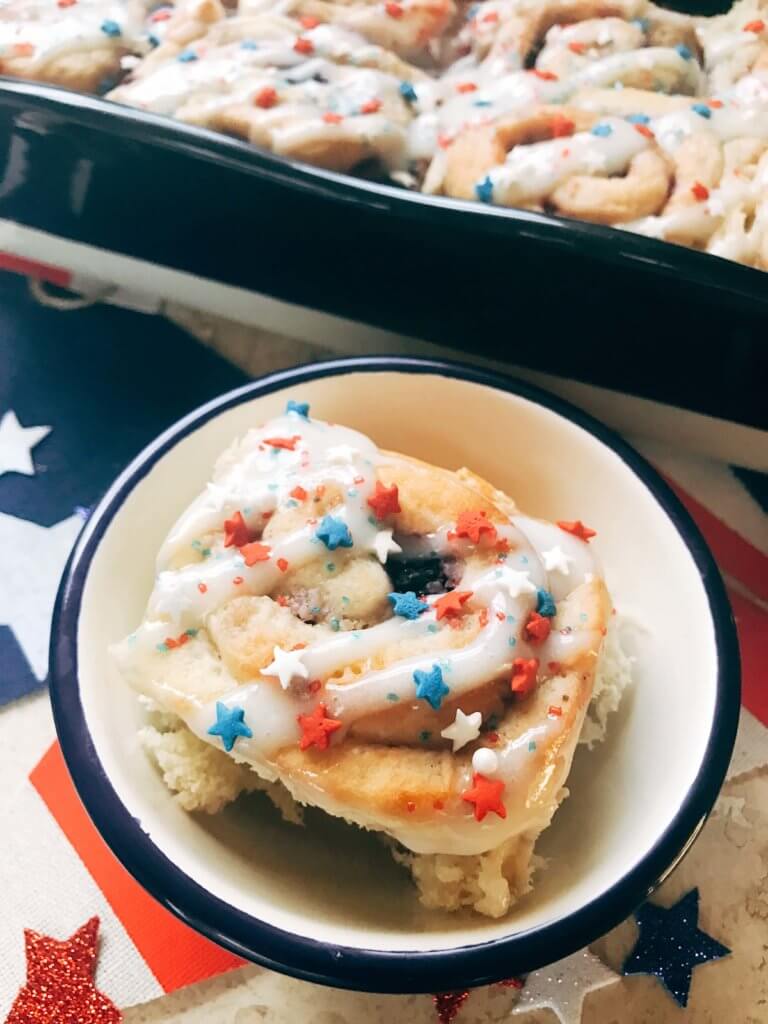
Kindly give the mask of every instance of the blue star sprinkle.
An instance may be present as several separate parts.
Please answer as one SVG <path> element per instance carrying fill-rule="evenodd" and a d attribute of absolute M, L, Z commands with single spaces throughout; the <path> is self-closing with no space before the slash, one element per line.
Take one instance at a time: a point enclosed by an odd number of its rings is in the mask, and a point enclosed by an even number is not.
<path fill-rule="evenodd" d="M 712 115 L 710 107 L 702 103 L 696 103 L 691 106 L 692 110 L 700 116 L 706 119 L 710 119 Z"/>
<path fill-rule="evenodd" d="M 650 117 L 642 113 L 634 113 L 627 115 L 625 119 L 632 124 L 636 124 L 647 125 L 650 121 Z"/>
<path fill-rule="evenodd" d="M 216 712 L 217 720 L 207 731 L 209 735 L 221 737 L 225 751 L 230 752 L 238 737 L 252 738 L 253 734 L 251 729 L 244 722 L 244 709 L 236 706 L 230 708 L 222 702 L 216 701 Z"/>
<path fill-rule="evenodd" d="M 413 103 L 417 101 L 417 94 L 411 82 L 405 80 L 400 82 L 399 89 L 400 93 L 406 102 Z"/>
<path fill-rule="evenodd" d="M 679 56 L 685 60 L 690 60 L 693 55 L 691 51 L 688 47 L 683 44 L 678 44 L 675 49 Z"/>
<path fill-rule="evenodd" d="M 101 25 L 101 31 L 110 37 L 117 37 L 121 36 L 121 29 L 119 24 L 115 21 L 111 19 L 105 19 Z"/>
<path fill-rule="evenodd" d="M 399 593 L 395 592 L 388 594 L 388 599 L 392 605 L 395 615 L 401 616 L 409 620 L 413 620 L 417 619 L 419 615 L 428 610 L 428 604 L 419 600 L 414 591 L 410 591 L 403 593 Z"/>
<path fill-rule="evenodd" d="M 489 176 L 486 176 L 483 180 L 475 185 L 475 193 L 479 201 L 486 203 L 492 203 L 493 199 L 493 183 Z"/>
<path fill-rule="evenodd" d="M 646 902 L 634 913 L 640 930 L 638 941 L 621 968 L 624 975 L 649 974 L 656 976 L 679 1005 L 685 1007 L 688 1001 L 693 968 L 728 955 L 730 950 L 698 928 L 699 893 L 696 887 L 668 909 Z"/>
<path fill-rule="evenodd" d="M 295 413 L 299 416 L 305 419 L 309 419 L 309 410 L 310 406 L 309 403 L 303 402 L 297 402 L 293 400 L 288 400 L 286 407 L 286 413 Z"/>
<path fill-rule="evenodd" d="M 537 588 L 537 605 L 536 610 L 538 614 L 547 617 L 553 617 L 556 613 L 556 605 L 552 594 L 543 588 Z"/>
<path fill-rule="evenodd" d="M 332 551 L 340 547 L 349 548 L 353 547 L 353 540 L 349 529 L 346 523 L 327 514 L 321 521 L 316 531 L 316 537 L 324 543 L 327 549 Z"/>
<path fill-rule="evenodd" d="M 449 688 L 443 681 L 442 672 L 439 665 L 434 664 L 430 671 L 415 670 L 413 676 L 416 687 L 416 698 L 426 700 L 434 710 L 440 709 L 443 697 L 449 693 Z"/>
<path fill-rule="evenodd" d="M 611 125 L 604 123 L 599 123 L 591 129 L 591 134 L 598 137 L 609 137 L 613 132 Z"/>

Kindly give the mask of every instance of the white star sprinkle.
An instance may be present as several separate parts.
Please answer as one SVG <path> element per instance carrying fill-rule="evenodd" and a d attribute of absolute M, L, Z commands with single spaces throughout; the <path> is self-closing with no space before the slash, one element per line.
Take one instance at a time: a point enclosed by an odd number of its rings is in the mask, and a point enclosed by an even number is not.
<path fill-rule="evenodd" d="M 390 529 L 377 532 L 373 542 L 374 550 L 379 560 L 382 564 L 386 563 L 389 554 L 395 554 L 402 551 L 401 546 L 393 540 L 393 531 Z"/>
<path fill-rule="evenodd" d="M 273 676 L 279 678 L 282 689 L 287 689 L 294 677 L 308 679 L 309 671 L 302 661 L 305 650 L 301 649 L 287 651 L 276 645 L 273 649 L 273 662 L 262 670 L 262 675 Z"/>
<path fill-rule="evenodd" d="M 553 1011 L 561 1024 L 580 1024 L 584 999 L 587 994 L 619 980 L 619 975 L 607 967 L 595 956 L 585 949 L 542 969 L 530 973 L 512 1011 L 512 1017 L 534 1010 L 546 1008 Z"/>
<path fill-rule="evenodd" d="M 531 582 L 530 577 L 528 572 L 507 569 L 504 575 L 503 584 L 512 598 L 516 598 L 525 593 L 535 593 L 537 589 L 535 585 Z"/>
<path fill-rule="evenodd" d="M 51 426 L 22 427 L 17 418 L 15 412 L 11 410 L 5 413 L 0 422 L 0 476 L 11 471 L 32 477 L 35 473 L 31 450 L 51 432 Z"/>
<path fill-rule="evenodd" d="M 457 709 L 454 723 L 441 731 L 441 737 L 452 740 L 454 753 L 478 737 L 482 720 L 482 714 L 478 711 L 467 716 L 461 709 Z"/>
<path fill-rule="evenodd" d="M 329 447 L 326 453 L 326 458 L 329 463 L 350 464 L 360 455 L 360 450 L 345 444 L 335 446 Z"/>
<path fill-rule="evenodd" d="M 566 555 L 558 545 L 550 549 L 542 552 L 542 556 L 545 568 L 547 572 L 557 571 L 567 576 L 570 574 L 569 564 L 574 560 Z"/>

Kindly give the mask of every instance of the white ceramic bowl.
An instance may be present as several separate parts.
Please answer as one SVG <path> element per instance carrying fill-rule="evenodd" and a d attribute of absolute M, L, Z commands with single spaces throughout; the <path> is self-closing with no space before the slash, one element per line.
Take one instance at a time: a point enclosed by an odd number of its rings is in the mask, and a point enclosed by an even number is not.
<path fill-rule="evenodd" d="M 656 473 L 617 437 L 575 409 L 527 385 L 456 364 L 383 358 L 333 361 L 273 375 L 215 400 L 176 424 L 140 455 L 121 475 L 90 518 L 69 564 L 57 602 L 51 653 L 52 695 L 59 737 L 72 777 L 92 818 L 117 856 L 151 893 L 195 927 L 240 955 L 304 978 L 372 991 L 436 991 L 492 981 L 532 969 L 582 947 L 625 917 L 675 865 L 692 841 L 716 798 L 732 750 L 739 705 L 739 667 L 734 628 L 719 574 L 694 524 Z M 599 532 L 595 542 L 616 604 L 631 610 L 643 627 L 633 686 L 611 722 L 607 740 L 592 752 L 580 748 L 568 783 L 571 793 L 538 847 L 550 862 L 529 895 L 503 920 L 424 910 L 409 880 L 375 838 L 318 814 L 304 831 L 282 823 L 266 798 L 255 796 L 212 818 L 187 814 L 178 807 L 136 742 L 143 715 L 135 697 L 116 677 L 106 649 L 139 622 L 152 584 L 154 556 L 171 523 L 207 481 L 216 455 L 246 429 L 283 410 L 288 397 L 310 402 L 315 415 L 360 429 L 380 444 L 453 469 L 465 464 L 513 495 L 523 510 L 550 519 L 579 517 Z"/>

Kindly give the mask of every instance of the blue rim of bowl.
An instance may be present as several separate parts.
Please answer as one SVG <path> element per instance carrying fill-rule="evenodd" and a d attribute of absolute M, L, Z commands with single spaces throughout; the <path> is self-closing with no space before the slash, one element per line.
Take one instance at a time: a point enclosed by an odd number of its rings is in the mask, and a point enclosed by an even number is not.
<path fill-rule="evenodd" d="M 113 484 L 90 517 L 70 557 L 57 596 L 53 618 L 50 651 L 50 687 L 55 723 L 65 761 L 80 797 L 99 832 L 126 869 L 157 900 L 187 924 L 240 957 L 307 981 L 368 992 L 421 993 L 463 989 L 523 974 L 564 957 L 585 946 L 625 919 L 675 868 L 697 836 L 716 799 L 725 776 L 736 735 L 740 705 L 740 661 L 735 625 L 721 576 L 706 543 L 685 508 L 651 465 L 609 429 L 568 403 L 536 387 L 507 376 L 450 361 L 380 356 L 337 359 L 273 373 L 210 401 L 174 424 L 138 455 Z M 646 485 L 673 523 L 700 572 L 712 617 L 718 662 L 716 699 L 712 727 L 700 768 L 674 818 L 644 858 L 601 895 L 572 913 L 527 930 L 479 944 L 437 950 L 387 951 L 341 946 L 291 934 L 249 915 L 211 894 L 172 863 L 151 840 L 117 795 L 99 759 L 86 722 L 79 691 L 77 651 L 77 631 L 84 585 L 99 542 L 130 492 L 172 446 L 212 418 L 242 402 L 329 376 L 383 371 L 439 375 L 502 390 L 539 404 L 571 421 L 613 450 Z"/>

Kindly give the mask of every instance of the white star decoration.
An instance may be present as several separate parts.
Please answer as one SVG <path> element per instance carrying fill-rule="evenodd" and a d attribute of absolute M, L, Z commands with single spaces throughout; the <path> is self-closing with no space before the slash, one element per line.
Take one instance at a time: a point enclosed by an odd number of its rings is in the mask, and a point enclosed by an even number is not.
<path fill-rule="evenodd" d="M 302 661 L 305 650 L 301 649 L 287 651 L 275 645 L 273 649 L 273 662 L 261 671 L 263 675 L 278 677 L 283 689 L 287 689 L 294 677 L 299 677 L 306 680 L 309 675 L 309 671 Z"/>
<path fill-rule="evenodd" d="M 512 598 L 516 598 L 525 593 L 535 593 L 537 589 L 535 585 L 531 582 L 530 577 L 528 572 L 507 569 L 503 580 L 503 584 Z"/>
<path fill-rule="evenodd" d="M 441 731 L 441 737 L 452 740 L 454 753 L 465 745 L 478 737 L 482 720 L 482 714 L 478 711 L 467 716 L 461 709 L 456 709 L 455 722 Z"/>
<path fill-rule="evenodd" d="M 51 432 L 51 426 L 22 427 L 17 418 L 15 412 L 11 410 L 5 413 L 0 422 L 0 476 L 5 473 L 14 472 L 30 476 L 35 474 L 35 470 L 30 450 Z"/>
<path fill-rule="evenodd" d="M 619 979 L 619 975 L 607 967 L 588 950 L 584 949 L 558 962 L 529 974 L 512 1011 L 513 1017 L 534 1010 L 546 1008 L 553 1011 L 561 1024 L 580 1024 L 584 999 L 588 993 L 606 986 Z"/>
<path fill-rule="evenodd" d="M 36 678 L 42 682 L 47 675 L 49 634 L 54 601 L 60 577 L 72 546 L 82 526 L 82 518 L 74 515 L 50 527 L 46 527 L 0 512 L 0 624 L 10 627 Z"/>
<path fill-rule="evenodd" d="M 360 454 L 359 450 L 351 446 L 344 444 L 329 447 L 326 453 L 327 461 L 331 463 L 344 464 L 352 463 Z"/>
<path fill-rule="evenodd" d="M 544 565 L 547 572 L 555 571 L 567 576 L 570 572 L 569 563 L 574 560 L 566 555 L 558 545 L 550 549 L 542 552 L 542 557 L 544 561 Z"/>
<path fill-rule="evenodd" d="M 393 540 L 393 531 L 390 529 L 377 532 L 372 545 L 379 560 L 382 564 L 386 563 L 389 554 L 395 554 L 402 551 L 401 546 Z"/>

